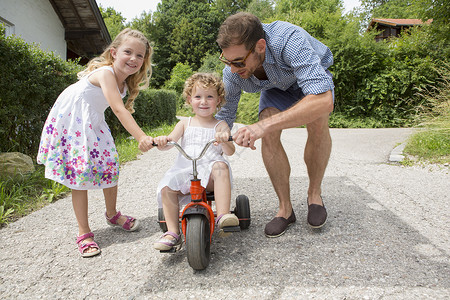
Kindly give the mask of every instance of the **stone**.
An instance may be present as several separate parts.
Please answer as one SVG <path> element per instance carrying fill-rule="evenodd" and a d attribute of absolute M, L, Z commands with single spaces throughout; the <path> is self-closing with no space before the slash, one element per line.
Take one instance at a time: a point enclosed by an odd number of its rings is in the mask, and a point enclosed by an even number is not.
<path fill-rule="evenodd" d="M 22 175 L 30 173 L 36 171 L 31 157 L 26 155 L 19 152 L 5 152 L 0 154 L 0 178 L 10 177 L 14 177 L 17 175 Z"/>

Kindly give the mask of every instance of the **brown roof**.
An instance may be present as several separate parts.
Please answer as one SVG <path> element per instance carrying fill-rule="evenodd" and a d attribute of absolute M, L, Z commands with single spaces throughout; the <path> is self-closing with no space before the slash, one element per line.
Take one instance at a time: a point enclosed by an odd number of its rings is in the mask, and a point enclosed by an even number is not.
<path fill-rule="evenodd" d="M 99 54 L 111 43 L 111 38 L 107 29 L 95 0 L 49 0 L 63 25 L 65 29 L 65 37 L 68 49 L 81 56 L 90 58 Z"/>
<path fill-rule="evenodd" d="M 420 19 L 381 19 L 376 18 L 372 19 L 368 27 L 369 28 L 373 27 L 376 23 L 385 24 L 383 25 L 392 26 L 407 26 L 422 25 L 423 21 Z M 430 24 L 432 21 L 432 19 L 429 20 L 424 23 Z"/>

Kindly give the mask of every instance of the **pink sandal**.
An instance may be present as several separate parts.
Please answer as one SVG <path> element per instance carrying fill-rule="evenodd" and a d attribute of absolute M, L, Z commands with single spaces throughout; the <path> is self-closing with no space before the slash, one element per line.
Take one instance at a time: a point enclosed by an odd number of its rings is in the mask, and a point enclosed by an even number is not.
<path fill-rule="evenodd" d="M 84 243 L 83 241 L 88 238 L 94 238 L 94 234 L 91 232 L 78 236 L 77 235 L 76 241 L 79 250 L 82 257 L 91 257 L 97 255 L 101 253 L 101 251 L 97 243 L 93 241 L 92 242 Z M 90 252 L 84 252 L 89 248 L 95 248 L 98 250 Z"/>
<path fill-rule="evenodd" d="M 139 227 L 139 222 L 137 219 L 124 215 L 123 216 L 127 218 L 127 219 L 123 225 L 118 224 L 117 222 L 120 216 L 122 216 L 121 212 L 119 210 L 116 215 L 110 218 L 109 219 L 105 211 L 105 215 L 107 224 L 114 227 L 118 226 L 122 228 L 123 230 L 131 232 L 137 230 Z M 131 222 L 133 222 L 134 220 L 134 225 L 135 226 L 131 227 Z"/>

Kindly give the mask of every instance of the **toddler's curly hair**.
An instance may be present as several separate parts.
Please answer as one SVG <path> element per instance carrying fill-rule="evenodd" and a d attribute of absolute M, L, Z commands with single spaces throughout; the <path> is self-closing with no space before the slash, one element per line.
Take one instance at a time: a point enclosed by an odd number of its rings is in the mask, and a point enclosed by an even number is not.
<path fill-rule="evenodd" d="M 186 80 L 184 87 L 183 93 L 183 97 L 188 105 L 189 103 L 186 97 L 191 96 L 194 87 L 198 86 L 204 88 L 214 87 L 217 91 L 218 96 L 220 100 L 218 106 L 219 110 L 225 103 L 225 87 L 223 82 L 221 78 L 217 74 L 209 73 L 195 73 Z"/>

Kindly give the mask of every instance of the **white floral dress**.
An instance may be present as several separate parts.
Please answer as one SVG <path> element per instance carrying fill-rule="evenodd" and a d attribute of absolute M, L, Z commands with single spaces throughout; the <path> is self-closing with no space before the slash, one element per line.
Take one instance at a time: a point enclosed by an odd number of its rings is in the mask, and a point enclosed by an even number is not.
<path fill-rule="evenodd" d="M 179 196 L 180 207 L 185 205 L 190 202 L 190 195 L 186 195 L 190 193 L 190 182 L 193 177 L 193 169 L 192 162 L 179 153 L 174 165 L 166 172 L 163 178 L 160 182 L 157 189 L 157 197 L 158 207 L 162 207 L 161 190 L 166 186 L 175 191 L 181 191 L 185 196 Z M 207 142 L 215 138 L 216 128 L 219 123 L 224 121 L 218 121 L 214 128 L 195 127 L 190 126 L 191 118 L 189 118 L 188 125 L 179 143 L 188 155 L 194 158 L 200 154 Z M 219 162 L 227 163 L 229 171 L 231 185 L 232 183 L 232 176 L 230 164 L 222 154 L 223 152 L 221 144 L 216 146 L 211 145 L 205 154 L 197 163 L 198 180 L 199 178 L 203 187 L 207 186 L 214 163 Z M 179 150 L 173 149 L 169 151 L 177 151 Z"/>
<path fill-rule="evenodd" d="M 53 106 L 46 121 L 42 132 L 37 162 L 45 165 L 45 177 L 60 183 L 72 189 L 78 190 L 101 189 L 115 186 L 118 182 L 119 170 L 118 154 L 109 127 L 105 121 L 104 112 L 109 106 L 101 88 L 90 83 L 88 79 L 91 74 L 103 69 L 107 69 L 114 73 L 112 67 L 106 66 L 95 70 L 75 83 L 66 88 L 60 95 Z M 121 94 L 122 99 L 126 94 L 126 86 Z"/>

